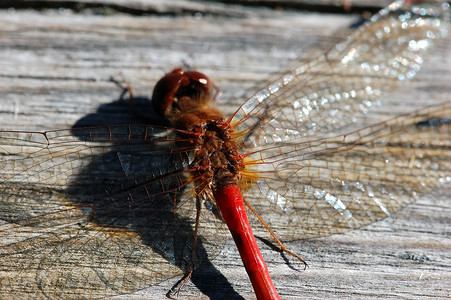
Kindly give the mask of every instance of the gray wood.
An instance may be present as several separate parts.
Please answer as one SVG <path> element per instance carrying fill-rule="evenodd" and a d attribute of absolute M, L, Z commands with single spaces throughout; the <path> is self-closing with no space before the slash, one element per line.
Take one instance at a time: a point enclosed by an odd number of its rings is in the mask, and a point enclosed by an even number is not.
<path fill-rule="evenodd" d="M 248 14 L 243 8 L 258 7 L 262 8 L 267 7 L 281 9 L 315 10 L 341 13 L 345 12 L 354 11 L 373 10 L 387 6 L 392 1 L 388 0 L 324 0 L 320 1 L 310 0 L 257 0 L 215 1 L 205 1 L 173 0 L 169 1 L 161 0 L 133 0 L 129 1 L 119 0 L 81 0 L 72 2 L 68 1 L 54 0 L 22 0 L 20 1 L 1 1 L 0 7 L 7 7 L 41 9 L 52 8 L 66 8 L 78 11 L 88 10 L 102 13 L 121 12 L 138 15 L 149 14 L 160 14 L 176 15 L 197 13 L 234 16 Z"/>
<path fill-rule="evenodd" d="M 166 72 L 177 66 L 188 64 L 209 75 L 223 91 L 219 105 L 226 115 L 230 113 L 260 86 L 269 75 L 297 64 L 294 58 L 301 56 L 300 61 L 307 61 L 327 50 L 349 33 L 349 26 L 359 18 L 354 15 L 336 15 L 272 10 L 222 5 L 216 16 L 136 16 L 119 13 L 108 15 L 94 15 L 86 12 L 74 13 L 69 10 L 4 10 L 0 11 L 0 129 L 37 130 L 68 128 L 85 116 L 95 114 L 93 121 L 103 124 L 131 118 L 129 112 L 110 104 L 119 98 L 121 89 L 109 79 L 124 76 L 132 86 L 137 98 L 150 98 L 154 83 Z M 451 243 L 449 238 L 451 219 L 450 187 L 421 199 L 391 217 L 360 229 L 343 234 L 291 243 L 285 245 L 306 260 L 310 267 L 304 271 L 293 271 L 278 253 L 262 244 L 262 251 L 275 284 L 283 299 L 371 298 L 445 298 L 450 296 Z M 450 38 L 437 49 L 436 55 L 430 58 L 423 71 L 408 86 L 391 94 L 388 108 L 382 110 L 394 114 L 449 100 L 451 76 Z M 231 238 L 222 253 L 207 266 L 197 271 L 194 280 L 185 285 L 178 299 L 192 299 L 207 298 L 207 294 L 227 298 L 234 291 L 246 299 L 254 299 L 252 288 Z M 175 278 L 130 296 L 130 299 L 161 299 L 179 278 Z M 217 9 L 218 4 L 202 3 L 211 10 Z M 210 281 L 219 277 L 222 273 L 228 281 Z M 235 17 L 237 11 L 245 12 L 245 16 Z M 182 1 L 182 5 L 201 5 Z"/>

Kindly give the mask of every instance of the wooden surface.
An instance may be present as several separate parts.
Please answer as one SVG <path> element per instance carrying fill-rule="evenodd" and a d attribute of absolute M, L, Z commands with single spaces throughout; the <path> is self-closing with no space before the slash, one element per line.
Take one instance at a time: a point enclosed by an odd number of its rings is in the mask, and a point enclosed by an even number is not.
<path fill-rule="evenodd" d="M 223 91 L 219 105 L 228 115 L 271 74 L 296 63 L 292 60 L 300 55 L 303 62 L 316 57 L 347 35 L 350 25 L 358 21 L 358 15 L 321 14 L 317 13 L 285 11 L 202 2 L 206 14 L 182 15 L 172 14 L 139 16 L 111 11 L 105 14 L 93 14 L 88 10 L 74 11 L 67 9 L 53 10 L 0 10 L 0 129 L 37 130 L 68 128 L 81 121 L 89 119 L 90 125 L 126 122 L 134 117 L 121 105 L 117 105 L 122 90 L 109 79 L 124 76 L 133 87 L 137 98 L 149 100 L 155 81 L 172 68 L 187 64 L 209 75 Z M 262 251 L 275 284 L 283 299 L 370 298 L 396 299 L 445 298 L 451 295 L 451 252 L 450 231 L 451 217 L 450 186 L 421 199 L 391 217 L 363 228 L 344 234 L 290 243 L 285 245 L 310 263 L 306 271 L 293 271 L 280 254 L 262 244 Z M 192 280 L 181 291 L 178 299 L 219 298 L 255 298 L 237 251 L 231 238 L 222 253 L 208 264 L 195 272 Z M 402 88 L 390 95 L 389 103 L 396 103 L 390 111 L 394 114 L 449 100 L 451 76 L 450 38 L 437 49 L 436 55 L 430 58 L 424 69 L 407 88 Z M 148 298 L 161 299 L 179 278 L 175 278 L 129 296 L 131 299 Z M 181 6 L 191 7 L 200 3 L 179 1 Z"/>

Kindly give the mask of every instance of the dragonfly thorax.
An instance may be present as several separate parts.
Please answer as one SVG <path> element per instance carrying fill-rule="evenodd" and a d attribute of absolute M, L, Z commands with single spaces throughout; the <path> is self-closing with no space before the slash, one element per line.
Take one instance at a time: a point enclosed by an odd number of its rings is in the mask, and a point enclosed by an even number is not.
<path fill-rule="evenodd" d="M 216 120 L 199 124 L 193 131 L 198 133 L 197 137 L 195 141 L 194 159 L 190 167 L 194 170 L 193 174 L 199 184 L 195 185 L 202 190 L 206 188 L 211 189 L 213 192 L 219 189 L 232 184 L 238 184 L 239 174 L 244 168 L 243 159 L 238 150 L 238 145 L 232 138 L 232 129 L 225 120 L 221 118 Z"/>

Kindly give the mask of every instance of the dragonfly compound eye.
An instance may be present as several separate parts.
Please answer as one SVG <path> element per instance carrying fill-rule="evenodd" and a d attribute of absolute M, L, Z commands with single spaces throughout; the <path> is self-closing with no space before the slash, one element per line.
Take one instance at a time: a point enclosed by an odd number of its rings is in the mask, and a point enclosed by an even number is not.
<path fill-rule="evenodd" d="M 195 71 L 185 71 L 182 69 L 178 68 L 167 74 L 157 82 L 153 92 L 152 101 L 155 109 L 160 116 L 170 120 L 176 119 L 178 114 L 185 111 L 187 106 L 191 110 L 195 107 L 201 108 L 209 105 L 217 93 L 217 88 L 206 75 Z"/>

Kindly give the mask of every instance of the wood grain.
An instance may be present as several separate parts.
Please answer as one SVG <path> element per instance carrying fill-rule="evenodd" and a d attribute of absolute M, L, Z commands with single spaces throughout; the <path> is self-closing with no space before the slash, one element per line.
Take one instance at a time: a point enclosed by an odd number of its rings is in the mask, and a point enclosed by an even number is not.
<path fill-rule="evenodd" d="M 150 98 L 154 83 L 166 72 L 179 65 L 189 65 L 209 75 L 223 91 L 219 105 L 226 115 L 232 113 L 243 100 L 264 83 L 269 75 L 315 57 L 327 50 L 350 32 L 349 26 L 358 21 L 357 15 L 323 14 L 273 10 L 262 7 L 246 7 L 204 2 L 202 13 L 191 16 L 186 14 L 137 16 L 125 13 L 93 14 L 88 11 L 75 12 L 69 9 L 53 10 L 0 10 L 0 129 L 37 130 L 68 128 L 75 124 L 98 125 L 117 123 L 136 122 L 125 106 L 118 101 L 122 91 L 111 79 L 125 77 L 134 89 L 136 98 L 143 101 Z M 449 238 L 451 219 L 450 187 L 421 199 L 389 218 L 358 230 L 344 234 L 290 243 L 286 245 L 308 262 L 310 267 L 304 271 L 291 270 L 281 255 L 262 243 L 262 250 L 277 289 L 283 299 L 299 299 L 352 298 L 356 299 L 391 298 L 424 299 L 449 297 L 451 292 L 451 243 Z M 191 282 L 184 287 L 178 299 L 237 298 L 254 299 L 253 291 L 231 238 L 222 253 L 210 263 L 196 271 Z M 395 114 L 449 100 L 451 75 L 450 37 L 429 60 L 423 71 L 409 85 L 391 94 L 381 112 Z M 161 299 L 179 278 L 175 278 L 131 295 L 127 299 Z M 182 7 L 192 7 L 194 2 L 178 1 Z"/>

